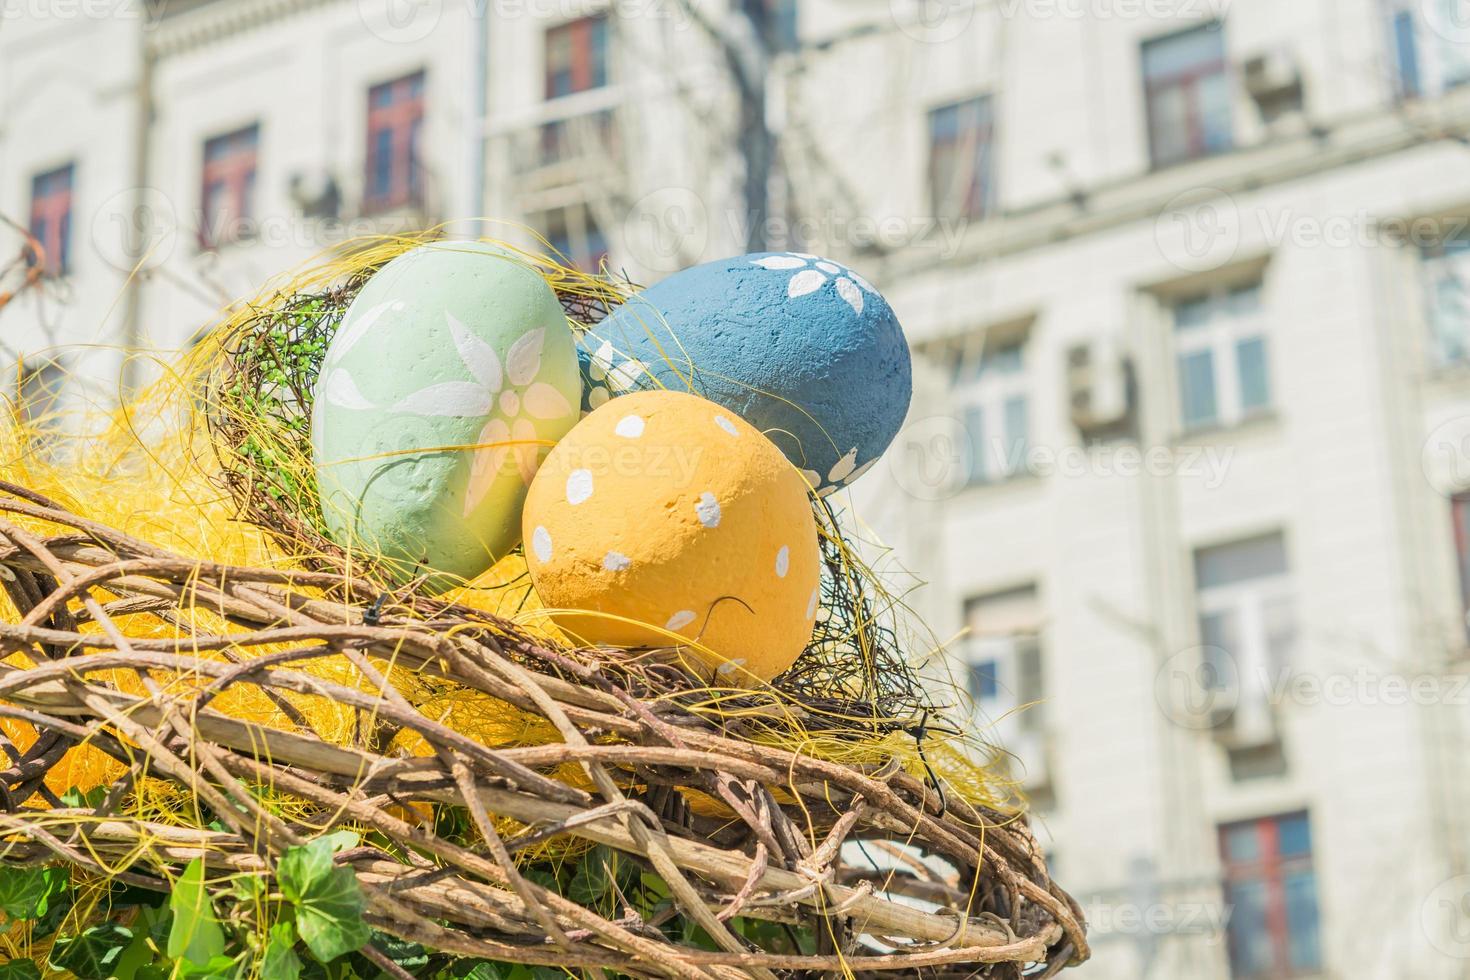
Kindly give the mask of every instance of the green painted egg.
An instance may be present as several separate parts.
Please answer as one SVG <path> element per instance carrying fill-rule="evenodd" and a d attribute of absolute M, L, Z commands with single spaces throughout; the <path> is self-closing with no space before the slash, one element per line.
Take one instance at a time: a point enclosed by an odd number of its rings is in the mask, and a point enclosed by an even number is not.
<path fill-rule="evenodd" d="M 389 558 L 405 579 L 429 570 L 469 580 L 486 570 L 518 543 L 526 489 L 548 450 L 577 422 L 580 384 L 573 336 L 556 296 L 540 275 L 503 249 L 483 243 L 443 242 L 420 246 L 387 263 L 356 295 L 328 349 L 314 394 L 311 439 L 325 522 L 335 542 Z"/>

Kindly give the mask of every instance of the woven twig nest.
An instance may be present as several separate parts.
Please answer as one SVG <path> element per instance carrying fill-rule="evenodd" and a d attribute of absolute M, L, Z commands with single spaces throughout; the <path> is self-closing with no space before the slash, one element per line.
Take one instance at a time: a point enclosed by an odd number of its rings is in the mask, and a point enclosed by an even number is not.
<path fill-rule="evenodd" d="M 1080 909 L 1052 880 L 1023 817 L 942 793 L 873 744 L 867 762 L 843 764 L 786 748 L 770 736 L 806 709 L 773 691 L 736 692 L 714 703 L 698 682 L 655 658 L 621 651 L 559 649 L 486 612 L 407 594 L 385 596 L 375 584 L 331 572 L 227 567 L 178 556 L 70 513 L 39 494 L 0 484 L 0 579 L 19 617 L 0 626 L 0 718 L 32 727 L 35 738 L 0 775 L 0 868 L 55 862 L 143 889 L 167 890 L 197 858 L 210 877 L 256 878 L 274 895 L 284 853 L 341 826 L 361 836 L 333 859 L 355 875 L 372 928 L 447 954 L 649 977 L 813 976 L 823 972 L 944 977 L 1050 976 L 1088 955 Z M 117 775 L 96 805 L 66 806 L 46 778 L 80 742 L 113 759 Z M 489 745 L 440 722 L 424 693 L 451 688 L 518 723 L 524 736 Z M 597 896 L 566 888 L 553 871 L 572 857 L 605 873 Z M 363 951 L 393 975 L 408 975 L 369 943 Z M 266 706 L 249 721 L 224 704 Z M 172 794 L 185 802 L 171 813 L 160 801 Z M 352 719 L 328 733 L 321 718 Z"/>

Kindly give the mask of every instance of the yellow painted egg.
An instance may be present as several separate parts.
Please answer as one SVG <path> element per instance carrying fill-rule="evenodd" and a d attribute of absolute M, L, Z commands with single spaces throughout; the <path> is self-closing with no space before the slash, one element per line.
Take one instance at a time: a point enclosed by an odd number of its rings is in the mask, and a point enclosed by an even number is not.
<path fill-rule="evenodd" d="M 728 409 L 687 393 L 648 390 L 609 401 L 582 420 L 554 448 L 532 482 L 522 517 L 527 560 L 536 592 L 561 629 L 584 643 L 631 647 L 677 647 L 689 654 L 684 661 L 714 671 L 722 684 L 772 678 L 792 665 L 810 639 L 819 600 L 819 548 L 807 483 L 773 442 Z"/>

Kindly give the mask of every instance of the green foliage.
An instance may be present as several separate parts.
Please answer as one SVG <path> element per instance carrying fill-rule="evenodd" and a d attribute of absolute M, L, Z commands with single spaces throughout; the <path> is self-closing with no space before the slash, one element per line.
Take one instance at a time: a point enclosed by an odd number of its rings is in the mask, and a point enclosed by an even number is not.
<path fill-rule="evenodd" d="M 278 864 L 277 875 L 281 891 L 293 912 L 296 932 L 317 959 L 326 962 L 359 948 L 369 939 L 370 931 L 362 918 L 365 903 L 355 876 L 350 868 L 334 866 L 332 858 L 336 841 L 329 837 L 287 849 Z"/>
<path fill-rule="evenodd" d="M 226 946 L 225 934 L 214 912 L 209 896 L 202 860 L 195 858 L 186 868 L 183 874 L 175 884 L 169 900 L 173 921 L 167 944 L 168 956 L 181 958 L 191 965 L 205 966 L 224 954 Z"/>
<path fill-rule="evenodd" d="M 0 910 L 11 919 L 35 920 L 45 917 L 53 901 L 67 890 L 69 883 L 69 872 L 64 868 L 43 867 L 31 868 L 0 867 Z"/>
<path fill-rule="evenodd" d="M 295 952 L 296 938 L 294 927 L 288 922 L 280 922 L 271 927 L 269 941 L 265 948 L 261 963 L 261 980 L 299 980 L 304 965 Z"/>
<path fill-rule="evenodd" d="M 54 969 L 69 971 L 80 980 L 107 980 L 117 974 L 116 969 L 125 951 L 133 941 L 135 935 L 129 928 L 109 922 L 90 927 L 78 935 L 58 939 L 51 951 L 48 964 Z"/>
<path fill-rule="evenodd" d="M 40 969 L 33 960 L 26 958 L 12 960 L 6 963 L 0 964 L 0 980 L 40 980 Z"/>

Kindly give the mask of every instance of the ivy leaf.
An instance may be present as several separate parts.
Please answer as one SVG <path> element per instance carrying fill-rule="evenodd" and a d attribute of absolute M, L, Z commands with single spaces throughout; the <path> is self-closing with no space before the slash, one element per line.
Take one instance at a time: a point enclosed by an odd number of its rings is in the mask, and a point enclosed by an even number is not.
<path fill-rule="evenodd" d="M 69 872 L 64 868 L 34 868 L 0 867 L 0 909 L 11 919 L 39 919 L 45 916 L 52 899 L 64 891 L 69 884 Z"/>
<path fill-rule="evenodd" d="M 174 886 L 169 903 L 174 916 L 167 943 L 167 952 L 169 956 L 197 966 L 204 966 L 223 954 L 225 949 L 225 935 L 212 907 L 207 891 L 202 860 L 196 857 L 187 867 Z"/>
<path fill-rule="evenodd" d="M 265 949 L 261 963 L 261 980 L 299 980 L 303 966 L 302 962 L 295 952 L 296 937 L 294 928 L 290 922 L 282 921 L 272 926 L 270 930 L 270 940 Z"/>
<path fill-rule="evenodd" d="M 72 787 L 60 796 L 61 803 L 68 808 L 81 808 L 96 809 L 105 801 L 108 790 L 107 786 L 98 786 L 88 790 L 83 790 L 77 787 Z"/>
<path fill-rule="evenodd" d="M 296 931 L 316 958 L 324 963 L 358 949 L 368 941 L 371 932 L 362 918 L 365 902 L 355 875 L 350 868 L 335 866 L 332 859 L 335 841 L 330 837 L 322 837 L 305 845 L 289 847 L 278 863 L 277 874 L 281 892 L 294 908 Z"/>
<path fill-rule="evenodd" d="M 40 980 L 40 971 L 33 959 L 15 959 L 0 965 L 0 980 Z"/>
<path fill-rule="evenodd" d="M 57 941 L 51 951 L 48 962 L 53 969 L 72 972 L 79 980 L 106 980 L 114 974 L 114 968 L 133 938 L 132 931 L 115 923 L 104 923 L 90 928 L 78 935 L 63 938 Z"/>

